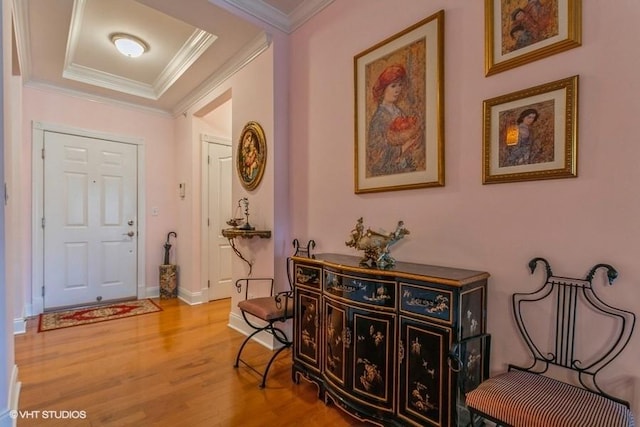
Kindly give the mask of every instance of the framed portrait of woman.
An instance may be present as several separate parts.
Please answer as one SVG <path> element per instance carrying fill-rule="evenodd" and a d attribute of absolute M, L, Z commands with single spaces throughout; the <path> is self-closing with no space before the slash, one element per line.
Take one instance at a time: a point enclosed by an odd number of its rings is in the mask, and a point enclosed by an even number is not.
<path fill-rule="evenodd" d="M 485 71 L 486 77 L 581 45 L 581 0 L 485 0 Z"/>
<path fill-rule="evenodd" d="M 254 190 L 259 184 L 263 176 L 265 168 L 267 156 L 267 146 L 264 131 L 258 122 L 250 121 L 243 128 L 237 147 L 237 173 L 241 183 L 244 188 L 249 191 Z"/>
<path fill-rule="evenodd" d="M 362 193 L 411 189 L 444 185 L 443 75 L 443 42 L 444 10 L 436 13 L 364 51 L 354 57 L 355 95 L 355 193 Z"/>
<path fill-rule="evenodd" d="M 484 101 L 483 172 L 483 184 L 577 177 L 578 113 L 577 109 L 578 89 L 578 75 L 505 95 Z"/>

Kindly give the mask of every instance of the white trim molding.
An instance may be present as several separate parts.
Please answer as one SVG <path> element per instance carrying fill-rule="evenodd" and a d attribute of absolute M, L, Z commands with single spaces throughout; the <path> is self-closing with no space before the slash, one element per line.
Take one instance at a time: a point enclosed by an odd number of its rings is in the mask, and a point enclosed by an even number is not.
<path fill-rule="evenodd" d="M 247 324 L 242 315 L 231 311 L 229 315 L 229 320 L 228 327 L 237 331 L 247 336 L 256 331 Z M 253 340 L 270 350 L 276 350 L 283 346 L 273 335 L 263 331 L 263 332 L 256 334 L 253 338 Z M 280 326 L 289 338 L 293 338 L 292 325 L 292 321 L 290 318 L 285 324 Z M 256 319 L 255 324 L 266 324 Z"/>
<path fill-rule="evenodd" d="M 14 335 L 17 335 L 26 333 L 26 325 L 27 319 L 23 318 L 15 318 L 14 321 Z"/>
<path fill-rule="evenodd" d="M 7 408 L 0 407 L 0 426 L 8 426 L 17 427 L 17 415 L 21 386 L 21 382 L 18 381 L 18 367 L 13 364 L 9 386 L 8 401 L 6 402 Z"/>
<path fill-rule="evenodd" d="M 269 48 L 272 40 L 271 36 L 263 32 L 247 44 L 225 63 L 213 74 L 183 99 L 172 111 L 174 117 L 182 114 L 213 91 L 217 87 L 240 70 L 263 52 Z"/>
<path fill-rule="evenodd" d="M 215 42 L 218 37 L 200 29 L 195 30 L 165 68 L 158 75 L 152 83 L 146 83 L 126 78 L 89 67 L 81 65 L 75 62 L 77 48 L 80 41 L 86 0 L 75 0 L 73 8 L 63 71 L 63 77 L 72 80 L 149 99 L 158 100 L 199 57 Z"/>
<path fill-rule="evenodd" d="M 222 0 L 229 4 L 288 34 L 290 34 L 316 14 L 335 0 L 306 0 L 290 11 L 282 11 L 272 6 L 265 1 L 247 0 Z"/>

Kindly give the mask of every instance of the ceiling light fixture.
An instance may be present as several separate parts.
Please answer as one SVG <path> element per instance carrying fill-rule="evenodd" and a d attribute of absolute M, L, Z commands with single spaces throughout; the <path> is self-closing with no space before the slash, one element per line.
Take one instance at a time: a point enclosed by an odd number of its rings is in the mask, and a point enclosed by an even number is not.
<path fill-rule="evenodd" d="M 140 56 L 148 50 L 148 45 L 141 39 L 136 37 L 129 34 L 121 33 L 116 33 L 110 36 L 112 42 L 115 46 L 118 51 L 125 56 L 134 58 Z"/>

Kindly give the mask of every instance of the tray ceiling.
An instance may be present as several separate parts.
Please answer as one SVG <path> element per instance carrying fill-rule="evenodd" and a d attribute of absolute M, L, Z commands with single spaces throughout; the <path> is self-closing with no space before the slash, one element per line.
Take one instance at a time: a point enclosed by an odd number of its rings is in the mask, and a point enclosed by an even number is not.
<path fill-rule="evenodd" d="M 83 96 L 114 101 L 178 115 L 265 49 L 270 43 L 269 33 L 276 31 L 290 33 L 333 0 L 169 0 L 16 0 L 16 43 L 24 85 L 54 88 Z M 137 58 L 125 57 L 118 52 L 110 40 L 113 33 L 127 33 L 142 39 L 149 47 L 148 52 Z"/>

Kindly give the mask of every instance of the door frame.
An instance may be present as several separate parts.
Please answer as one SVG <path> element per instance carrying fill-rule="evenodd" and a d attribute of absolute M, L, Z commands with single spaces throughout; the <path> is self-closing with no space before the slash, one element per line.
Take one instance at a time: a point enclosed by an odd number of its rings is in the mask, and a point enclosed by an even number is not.
<path fill-rule="evenodd" d="M 96 139 L 101 139 L 113 142 L 133 144 L 137 147 L 137 213 L 138 229 L 137 272 L 137 298 L 146 297 L 145 256 L 146 258 L 145 241 L 146 220 L 145 211 L 145 147 L 143 138 L 118 135 L 42 122 L 34 121 L 32 125 L 32 171 L 31 175 L 32 183 L 32 269 L 31 304 L 27 311 L 30 317 L 44 312 L 44 299 L 42 295 L 42 288 L 44 284 L 44 231 L 42 225 L 42 219 L 44 215 L 44 189 L 42 184 L 44 179 L 44 164 L 42 160 L 45 132 L 52 132 Z"/>
<path fill-rule="evenodd" d="M 202 280 L 201 289 L 201 302 L 205 303 L 209 301 L 208 271 L 209 253 L 209 231 L 208 216 L 209 196 L 208 173 L 208 144 L 211 143 L 230 146 L 233 154 L 233 150 L 232 139 L 219 136 L 213 136 L 205 134 L 200 134 L 201 148 L 201 237 L 201 271 L 201 276 Z"/>

